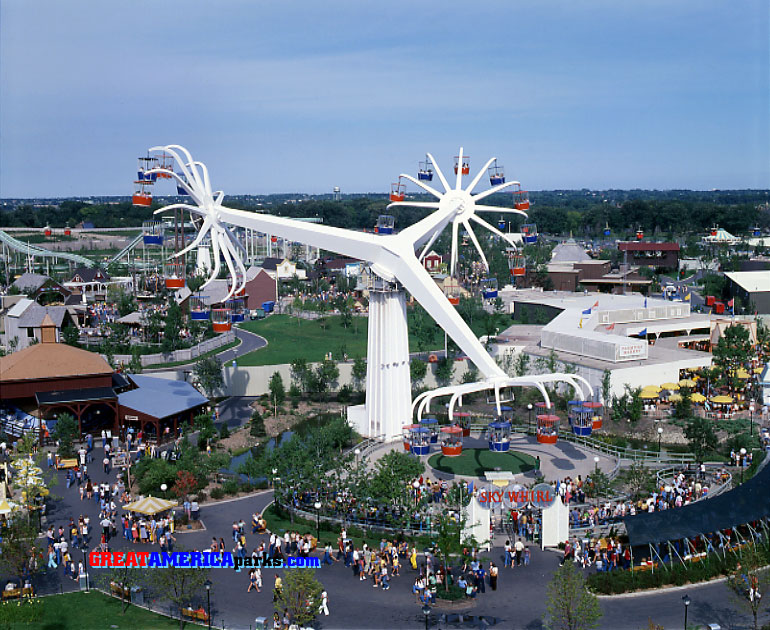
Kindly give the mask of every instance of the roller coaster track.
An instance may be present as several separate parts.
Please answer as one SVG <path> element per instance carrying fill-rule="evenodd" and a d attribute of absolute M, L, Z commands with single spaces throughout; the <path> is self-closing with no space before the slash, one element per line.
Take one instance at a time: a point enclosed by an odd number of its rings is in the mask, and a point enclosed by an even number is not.
<path fill-rule="evenodd" d="M 108 261 L 108 264 L 117 262 L 125 256 L 139 244 L 143 241 L 143 236 L 141 233 L 132 240 L 132 241 L 119 252 Z"/>
<path fill-rule="evenodd" d="M 0 241 L 12 249 L 28 256 L 57 259 L 69 260 L 81 265 L 88 267 L 96 266 L 95 262 L 83 256 L 69 252 L 53 251 L 25 243 L 14 238 L 4 231 L 0 229 Z"/>

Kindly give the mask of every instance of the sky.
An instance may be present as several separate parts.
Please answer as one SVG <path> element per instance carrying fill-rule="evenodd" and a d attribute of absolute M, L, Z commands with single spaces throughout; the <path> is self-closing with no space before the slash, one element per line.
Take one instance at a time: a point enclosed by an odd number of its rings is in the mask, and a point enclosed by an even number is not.
<path fill-rule="evenodd" d="M 0 4 L 0 198 L 131 194 L 137 157 L 156 144 L 182 144 L 208 165 L 214 187 L 230 194 L 324 193 L 339 185 L 343 192 L 385 192 L 401 172 L 413 174 L 428 151 L 447 172 L 462 145 L 474 171 L 492 156 L 528 189 L 685 188 L 770 188 L 770 4 L 765 0 L 506 1 L 497 3 L 305 0 L 177 0 L 116 2 L 68 0 L 3 0 Z M 157 185 L 157 194 L 172 193 L 170 183 Z"/>

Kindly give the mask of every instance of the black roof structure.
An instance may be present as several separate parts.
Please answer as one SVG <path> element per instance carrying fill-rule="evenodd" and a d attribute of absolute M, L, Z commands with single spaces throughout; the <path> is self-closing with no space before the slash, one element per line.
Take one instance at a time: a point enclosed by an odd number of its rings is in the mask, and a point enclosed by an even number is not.
<path fill-rule="evenodd" d="M 623 519 L 631 546 L 651 544 L 687 538 L 691 538 L 735 527 L 770 516 L 770 466 L 764 466 L 755 476 L 737 488 L 712 498 L 708 498 L 679 508 L 650 513 L 643 513 Z"/>
<path fill-rule="evenodd" d="M 38 392 L 35 395 L 38 405 L 44 404 L 47 405 L 60 403 L 79 402 L 102 400 L 115 400 L 117 397 L 112 387 L 98 387 L 94 388 L 86 388 L 60 391 Z"/>

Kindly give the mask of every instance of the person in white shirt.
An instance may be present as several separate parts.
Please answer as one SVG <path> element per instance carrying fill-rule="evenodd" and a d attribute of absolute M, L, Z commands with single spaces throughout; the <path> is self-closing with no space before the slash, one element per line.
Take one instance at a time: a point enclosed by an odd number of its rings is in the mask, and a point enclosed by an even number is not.
<path fill-rule="evenodd" d="M 324 590 L 321 595 L 321 604 L 319 608 L 319 613 L 323 612 L 325 616 L 329 616 L 328 603 L 328 593 Z"/>

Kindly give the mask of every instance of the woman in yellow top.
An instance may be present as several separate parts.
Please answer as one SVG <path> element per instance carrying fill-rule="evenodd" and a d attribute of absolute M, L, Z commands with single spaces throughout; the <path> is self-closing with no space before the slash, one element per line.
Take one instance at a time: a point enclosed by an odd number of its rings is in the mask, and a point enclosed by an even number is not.
<path fill-rule="evenodd" d="M 417 571 L 417 556 L 416 547 L 413 547 L 411 553 L 410 558 L 410 562 L 413 570 Z"/>

